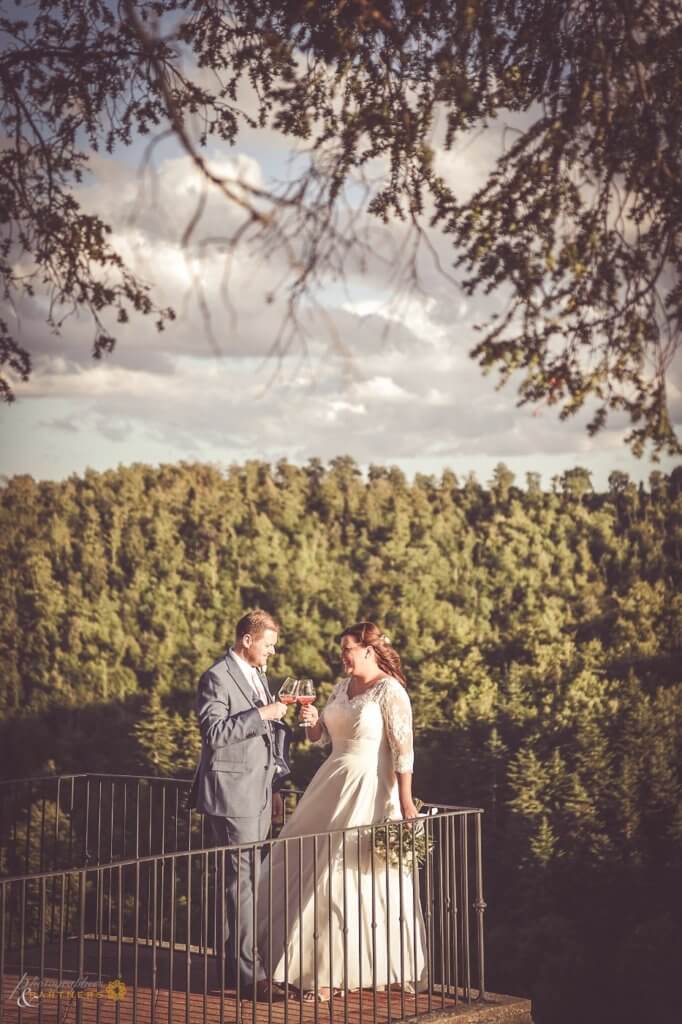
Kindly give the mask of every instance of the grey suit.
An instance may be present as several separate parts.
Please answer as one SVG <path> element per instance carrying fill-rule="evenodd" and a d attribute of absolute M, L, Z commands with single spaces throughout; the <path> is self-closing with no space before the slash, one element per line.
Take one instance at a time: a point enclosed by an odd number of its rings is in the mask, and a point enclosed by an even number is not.
<path fill-rule="evenodd" d="M 191 804 L 207 816 L 214 843 L 219 846 L 261 842 L 266 839 L 270 828 L 273 779 L 288 773 L 282 754 L 286 730 L 280 723 L 263 720 L 258 711 L 258 698 L 232 653 L 228 652 L 211 666 L 200 678 L 197 699 L 197 709 L 202 739 L 202 751 L 192 790 Z M 255 848 L 229 853 L 225 856 L 227 919 L 227 978 L 234 983 L 237 973 L 243 985 L 250 986 L 267 976 L 261 957 L 254 946 L 253 903 L 261 851 Z M 261 674 L 260 678 L 269 697 L 266 677 Z"/>

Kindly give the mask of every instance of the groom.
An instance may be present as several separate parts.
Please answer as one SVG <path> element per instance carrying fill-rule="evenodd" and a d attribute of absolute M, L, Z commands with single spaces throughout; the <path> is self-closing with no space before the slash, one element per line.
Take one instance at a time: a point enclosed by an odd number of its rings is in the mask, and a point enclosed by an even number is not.
<path fill-rule="evenodd" d="M 237 624 L 234 646 L 202 675 L 198 686 L 197 709 L 202 739 L 201 759 L 195 776 L 191 798 L 192 805 L 207 817 L 212 840 L 216 846 L 263 843 L 271 826 L 273 780 L 277 786 L 289 772 L 283 755 L 286 729 L 280 722 L 287 710 L 285 704 L 272 700 L 264 672 L 268 657 L 274 654 L 280 628 L 268 612 L 258 609 L 244 615 Z M 229 852 L 225 855 L 227 919 L 227 972 L 229 981 L 235 983 L 239 975 L 241 997 L 266 1000 L 284 998 L 283 990 L 268 981 L 263 962 L 254 945 L 253 923 L 253 902 L 261 851 L 258 846 L 242 851 Z"/>

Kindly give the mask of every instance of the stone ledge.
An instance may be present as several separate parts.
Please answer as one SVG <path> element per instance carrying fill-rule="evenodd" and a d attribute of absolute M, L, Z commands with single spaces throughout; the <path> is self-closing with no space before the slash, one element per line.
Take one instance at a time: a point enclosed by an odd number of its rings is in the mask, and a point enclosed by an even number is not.
<path fill-rule="evenodd" d="M 461 1024 L 468 1021 L 472 1024 L 532 1024 L 531 1003 L 528 999 L 496 993 L 487 993 L 483 1002 L 474 999 L 471 1003 L 462 1002 L 455 1008 L 448 1010 L 437 1010 L 412 1018 L 413 1021 L 428 1024 L 446 1024 L 450 1022 Z"/>

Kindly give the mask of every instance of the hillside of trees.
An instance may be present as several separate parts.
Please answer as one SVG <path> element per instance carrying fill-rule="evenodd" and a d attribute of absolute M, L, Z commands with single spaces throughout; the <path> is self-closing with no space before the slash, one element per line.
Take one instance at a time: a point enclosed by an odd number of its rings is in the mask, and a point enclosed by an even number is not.
<path fill-rule="evenodd" d="M 198 733 L 192 710 L 198 675 L 228 643 L 241 610 L 258 605 L 273 611 L 282 626 L 280 650 L 270 667 L 271 680 L 291 674 L 314 676 L 323 695 L 340 671 L 337 637 L 343 626 L 364 617 L 380 622 L 404 660 L 415 716 L 417 744 L 415 791 L 421 798 L 484 807 L 489 988 L 533 996 L 536 1023 L 678 1020 L 673 990 L 682 956 L 679 880 L 682 857 L 682 469 L 652 473 L 645 487 L 614 471 L 606 493 L 595 493 L 585 469 L 567 470 L 543 491 L 538 474 L 528 474 L 521 487 L 503 464 L 487 485 L 449 472 L 408 481 L 398 469 L 375 466 L 365 475 L 345 456 L 327 465 L 250 462 L 224 470 L 201 464 L 129 467 L 51 483 L 15 476 L 0 489 L 1 598 L 0 774 L 6 778 L 85 769 L 123 773 L 190 774 L 196 760 Z M 294 778 L 304 784 L 321 754 L 300 740 L 294 750 Z"/>

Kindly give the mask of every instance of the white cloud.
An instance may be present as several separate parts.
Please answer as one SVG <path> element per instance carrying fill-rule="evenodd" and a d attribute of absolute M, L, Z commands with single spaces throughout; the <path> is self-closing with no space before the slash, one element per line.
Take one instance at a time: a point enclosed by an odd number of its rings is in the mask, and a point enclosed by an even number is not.
<path fill-rule="evenodd" d="M 409 399 L 410 395 L 408 391 L 399 385 L 389 376 L 379 375 L 360 382 L 354 388 L 355 393 L 361 397 L 370 400 L 386 400 L 391 401 Z"/>
<path fill-rule="evenodd" d="M 330 423 L 337 423 L 343 413 L 349 413 L 356 416 L 361 415 L 363 416 L 367 414 L 367 408 L 362 404 L 357 404 L 338 399 L 334 399 L 328 402 L 326 411 L 323 414 L 323 419 Z"/>
<path fill-rule="evenodd" d="M 513 386 L 497 392 L 494 378 L 485 378 L 467 355 L 476 340 L 472 327 L 502 301 L 493 297 L 469 298 L 437 271 L 426 254 L 419 262 L 426 294 L 398 293 L 389 301 L 392 276 L 404 254 L 405 226 L 373 227 L 377 254 L 352 270 L 346 288 L 328 282 L 319 294 L 325 310 L 302 312 L 301 331 L 281 360 L 270 355 L 284 311 L 281 289 L 274 302 L 266 301 L 282 277 L 282 258 L 268 262 L 246 250 L 232 262 L 228 303 L 225 299 L 225 254 L 219 245 L 182 249 L 181 240 L 203 186 L 188 158 L 175 156 L 160 163 L 154 177 L 140 181 L 134 171 L 119 163 L 98 161 L 99 183 L 84 191 L 88 204 L 115 225 L 114 244 L 155 286 L 155 298 L 176 307 L 179 319 L 160 334 L 148 319 L 140 318 L 119 331 L 115 353 L 94 364 L 91 358 L 93 328 L 85 316 L 70 317 L 58 338 L 44 324 L 45 309 L 38 300 L 24 300 L 18 305 L 27 343 L 36 356 L 32 381 L 17 388 L 23 433 L 1 469 L 16 471 L 22 457 L 27 471 L 49 476 L 56 464 L 46 441 L 58 436 L 63 461 L 70 451 L 74 469 L 109 458 L 114 464 L 162 455 L 168 460 L 183 458 L 330 458 L 346 452 L 361 462 L 400 462 L 413 468 L 472 460 L 474 466 L 501 459 L 534 464 L 582 456 L 608 459 L 624 468 L 623 441 L 623 419 L 592 440 L 585 434 L 586 413 L 561 424 L 554 409 L 517 409 Z M 475 187 L 502 144 L 498 129 L 439 159 L 439 168 L 464 192 Z M 234 230 L 240 214 L 217 194 L 210 194 L 196 236 L 224 237 Z M 231 155 L 215 157 L 214 166 L 232 182 L 241 175 L 254 185 L 265 182 L 267 169 L 254 156 Z M 213 339 L 209 338 L 197 300 L 198 280 L 210 315 Z M 448 239 L 433 238 L 445 267 L 453 258 Z M 681 391 L 674 382 L 670 392 L 678 415 L 682 415 Z M 2 413 L 4 427 L 12 424 L 13 409 Z M 679 362 L 670 379 L 680 380 Z"/>

